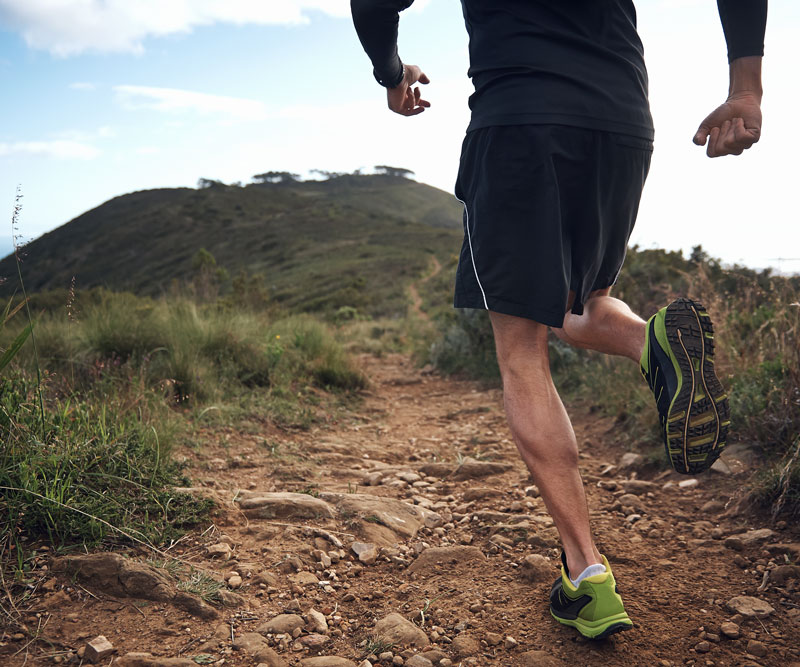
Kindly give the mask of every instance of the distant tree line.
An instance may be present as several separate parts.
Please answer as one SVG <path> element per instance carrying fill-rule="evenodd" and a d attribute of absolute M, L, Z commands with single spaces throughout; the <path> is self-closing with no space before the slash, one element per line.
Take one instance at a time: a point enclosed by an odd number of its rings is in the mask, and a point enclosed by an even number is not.
<path fill-rule="evenodd" d="M 363 169 L 357 169 L 352 172 L 340 172 L 317 169 L 310 169 L 310 173 L 320 176 L 322 180 L 332 180 L 349 176 L 378 175 L 399 178 L 409 178 L 415 175 L 414 171 L 405 168 L 386 165 L 375 165 L 371 174 L 365 173 Z M 253 175 L 251 180 L 255 184 L 290 184 L 304 181 L 299 174 L 286 171 L 269 171 Z M 218 187 L 228 187 L 225 183 L 216 179 L 209 179 L 200 177 L 197 183 L 197 189 L 208 189 Z M 242 187 L 241 181 L 229 185 L 237 187 Z"/>

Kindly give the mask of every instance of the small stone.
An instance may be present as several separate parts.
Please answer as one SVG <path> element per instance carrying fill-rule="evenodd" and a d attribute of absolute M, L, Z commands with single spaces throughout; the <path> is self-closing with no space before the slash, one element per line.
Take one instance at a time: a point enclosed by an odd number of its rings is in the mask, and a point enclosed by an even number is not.
<path fill-rule="evenodd" d="M 433 663 L 428 659 L 423 656 L 419 655 L 415 655 L 406 660 L 405 665 L 407 667 L 433 667 Z"/>
<path fill-rule="evenodd" d="M 623 454 L 619 461 L 618 466 L 621 469 L 635 468 L 641 466 L 644 462 L 644 457 L 640 454 L 632 452 L 628 452 Z"/>
<path fill-rule="evenodd" d="M 748 561 L 740 554 L 735 554 L 733 560 L 734 564 L 743 569 L 747 568 L 749 565 Z"/>
<path fill-rule="evenodd" d="M 256 631 L 261 634 L 291 634 L 296 628 L 302 628 L 305 624 L 303 618 L 295 614 L 280 614 L 257 628 Z"/>
<path fill-rule="evenodd" d="M 359 663 L 358 667 L 373 667 L 373 665 L 370 661 L 365 659 L 360 663 Z"/>
<path fill-rule="evenodd" d="M 313 633 L 326 634 L 329 630 L 326 618 L 322 613 L 312 608 L 307 615 L 307 627 L 309 631 Z"/>
<path fill-rule="evenodd" d="M 554 569 L 549 559 L 538 554 L 529 554 L 522 561 L 520 570 L 524 578 L 533 583 L 549 581 L 553 577 Z"/>
<path fill-rule="evenodd" d="M 229 560 L 232 554 L 232 550 L 230 545 L 226 543 L 219 543 L 206 547 L 206 554 L 212 558 L 220 558 L 223 560 Z"/>
<path fill-rule="evenodd" d="M 461 634 L 454 638 L 451 644 L 451 647 L 457 658 L 466 658 L 478 654 L 480 651 L 480 646 L 477 640 L 472 637 L 462 634 Z"/>
<path fill-rule="evenodd" d="M 765 601 L 758 598 L 747 596 L 737 596 L 727 602 L 728 609 L 735 613 L 740 614 L 745 618 L 764 618 L 775 612 L 773 607 Z"/>
<path fill-rule="evenodd" d="M 689 489 L 695 487 L 700 483 L 698 481 L 695 477 L 690 479 L 683 480 L 678 483 L 678 487 L 682 489 Z"/>
<path fill-rule="evenodd" d="M 237 575 L 231 576 L 228 580 L 228 586 L 232 589 L 237 589 L 241 587 L 243 582 L 241 576 Z"/>
<path fill-rule="evenodd" d="M 757 657 L 762 657 L 766 656 L 767 652 L 766 646 L 762 642 L 755 640 L 748 641 L 746 652 Z"/>
<path fill-rule="evenodd" d="M 453 662 L 448 658 L 444 658 L 439 661 L 439 667 L 451 667 L 453 666 Z"/>
<path fill-rule="evenodd" d="M 426 648 L 430 642 L 425 632 L 399 614 L 395 613 L 391 613 L 376 623 L 375 634 L 386 641 L 388 641 L 400 646 L 410 646 L 418 648 Z"/>
<path fill-rule="evenodd" d="M 540 491 L 536 485 L 532 485 L 525 488 L 524 491 L 526 496 L 535 498 L 540 496 Z"/>
<path fill-rule="evenodd" d="M 720 629 L 720 633 L 725 637 L 731 639 L 737 639 L 740 635 L 740 630 L 739 626 L 735 623 L 728 621 L 721 623 Z"/>
<path fill-rule="evenodd" d="M 485 637 L 487 642 L 490 646 L 495 646 L 500 644 L 504 640 L 500 634 L 491 632 L 487 632 Z"/>
<path fill-rule="evenodd" d="M 103 660 L 115 651 L 113 646 L 104 635 L 99 635 L 86 644 L 84 648 L 84 659 L 91 663 L 96 663 Z"/>
<path fill-rule="evenodd" d="M 319 652 L 324 647 L 332 640 L 324 635 L 314 633 L 297 638 L 296 644 L 308 649 L 313 653 Z"/>
<path fill-rule="evenodd" d="M 699 653 L 708 653 L 711 649 L 711 644 L 707 641 L 701 641 L 695 646 L 695 650 Z"/>
<path fill-rule="evenodd" d="M 518 642 L 513 637 L 509 636 L 508 635 L 505 639 L 504 645 L 505 649 L 510 650 L 517 647 L 518 646 Z"/>
<path fill-rule="evenodd" d="M 351 549 L 362 563 L 368 565 L 375 563 L 378 553 L 376 545 L 372 543 L 352 542 Z"/>
<path fill-rule="evenodd" d="M 396 667 L 400 667 L 404 665 L 404 661 L 403 657 L 399 655 L 395 655 L 393 659 L 392 660 L 392 664 Z"/>

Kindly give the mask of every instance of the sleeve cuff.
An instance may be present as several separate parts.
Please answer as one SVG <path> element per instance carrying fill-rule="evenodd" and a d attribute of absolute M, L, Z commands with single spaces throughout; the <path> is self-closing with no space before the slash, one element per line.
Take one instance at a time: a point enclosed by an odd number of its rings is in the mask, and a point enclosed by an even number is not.
<path fill-rule="evenodd" d="M 403 80 L 405 71 L 404 65 L 398 60 L 399 69 L 394 75 L 384 77 L 380 76 L 377 70 L 373 70 L 373 74 L 378 84 L 386 88 L 394 88 L 400 85 Z"/>

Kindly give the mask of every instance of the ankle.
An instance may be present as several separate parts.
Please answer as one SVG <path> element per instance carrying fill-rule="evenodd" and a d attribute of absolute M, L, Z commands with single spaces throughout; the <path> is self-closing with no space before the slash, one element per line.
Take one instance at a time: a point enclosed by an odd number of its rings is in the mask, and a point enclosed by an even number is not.
<path fill-rule="evenodd" d="M 595 547 L 587 553 L 583 553 L 578 551 L 573 554 L 567 553 L 567 565 L 569 576 L 575 578 L 585 570 L 589 566 L 603 563 L 602 557 Z"/>

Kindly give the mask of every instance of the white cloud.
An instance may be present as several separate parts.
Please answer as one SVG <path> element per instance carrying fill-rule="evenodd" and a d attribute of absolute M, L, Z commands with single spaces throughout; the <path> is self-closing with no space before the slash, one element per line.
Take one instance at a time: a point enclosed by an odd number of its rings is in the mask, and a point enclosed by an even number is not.
<path fill-rule="evenodd" d="M 9 143 L 0 143 L 0 157 L 15 155 L 25 155 L 40 156 L 61 159 L 93 159 L 99 155 L 100 151 L 94 147 L 81 142 L 66 140 L 55 140 L 53 141 L 33 141 Z"/>
<path fill-rule="evenodd" d="M 193 111 L 205 114 L 218 114 L 239 120 L 262 120 L 267 117 L 266 106 L 260 101 L 243 98 L 230 97 L 179 89 L 127 85 L 113 86 L 122 104 L 128 109 L 150 109 L 165 112 L 180 112 Z"/>
<path fill-rule="evenodd" d="M 310 12 L 319 11 L 331 16 L 343 18 L 349 16 L 349 0 L 168 0 L 0 0 L 0 23 L 20 32 L 30 47 L 49 51 L 56 55 L 64 57 L 88 51 L 141 53 L 145 38 L 192 31 L 195 27 L 217 23 L 246 24 L 300 24 L 308 22 Z"/>
<path fill-rule="evenodd" d="M 152 155 L 160 153 L 160 148 L 153 146 L 143 146 L 136 149 L 135 153 L 139 155 Z"/>
<path fill-rule="evenodd" d="M 96 85 L 94 83 L 86 82 L 74 82 L 69 85 L 69 88 L 73 90 L 84 91 L 93 91 L 96 89 Z"/>

